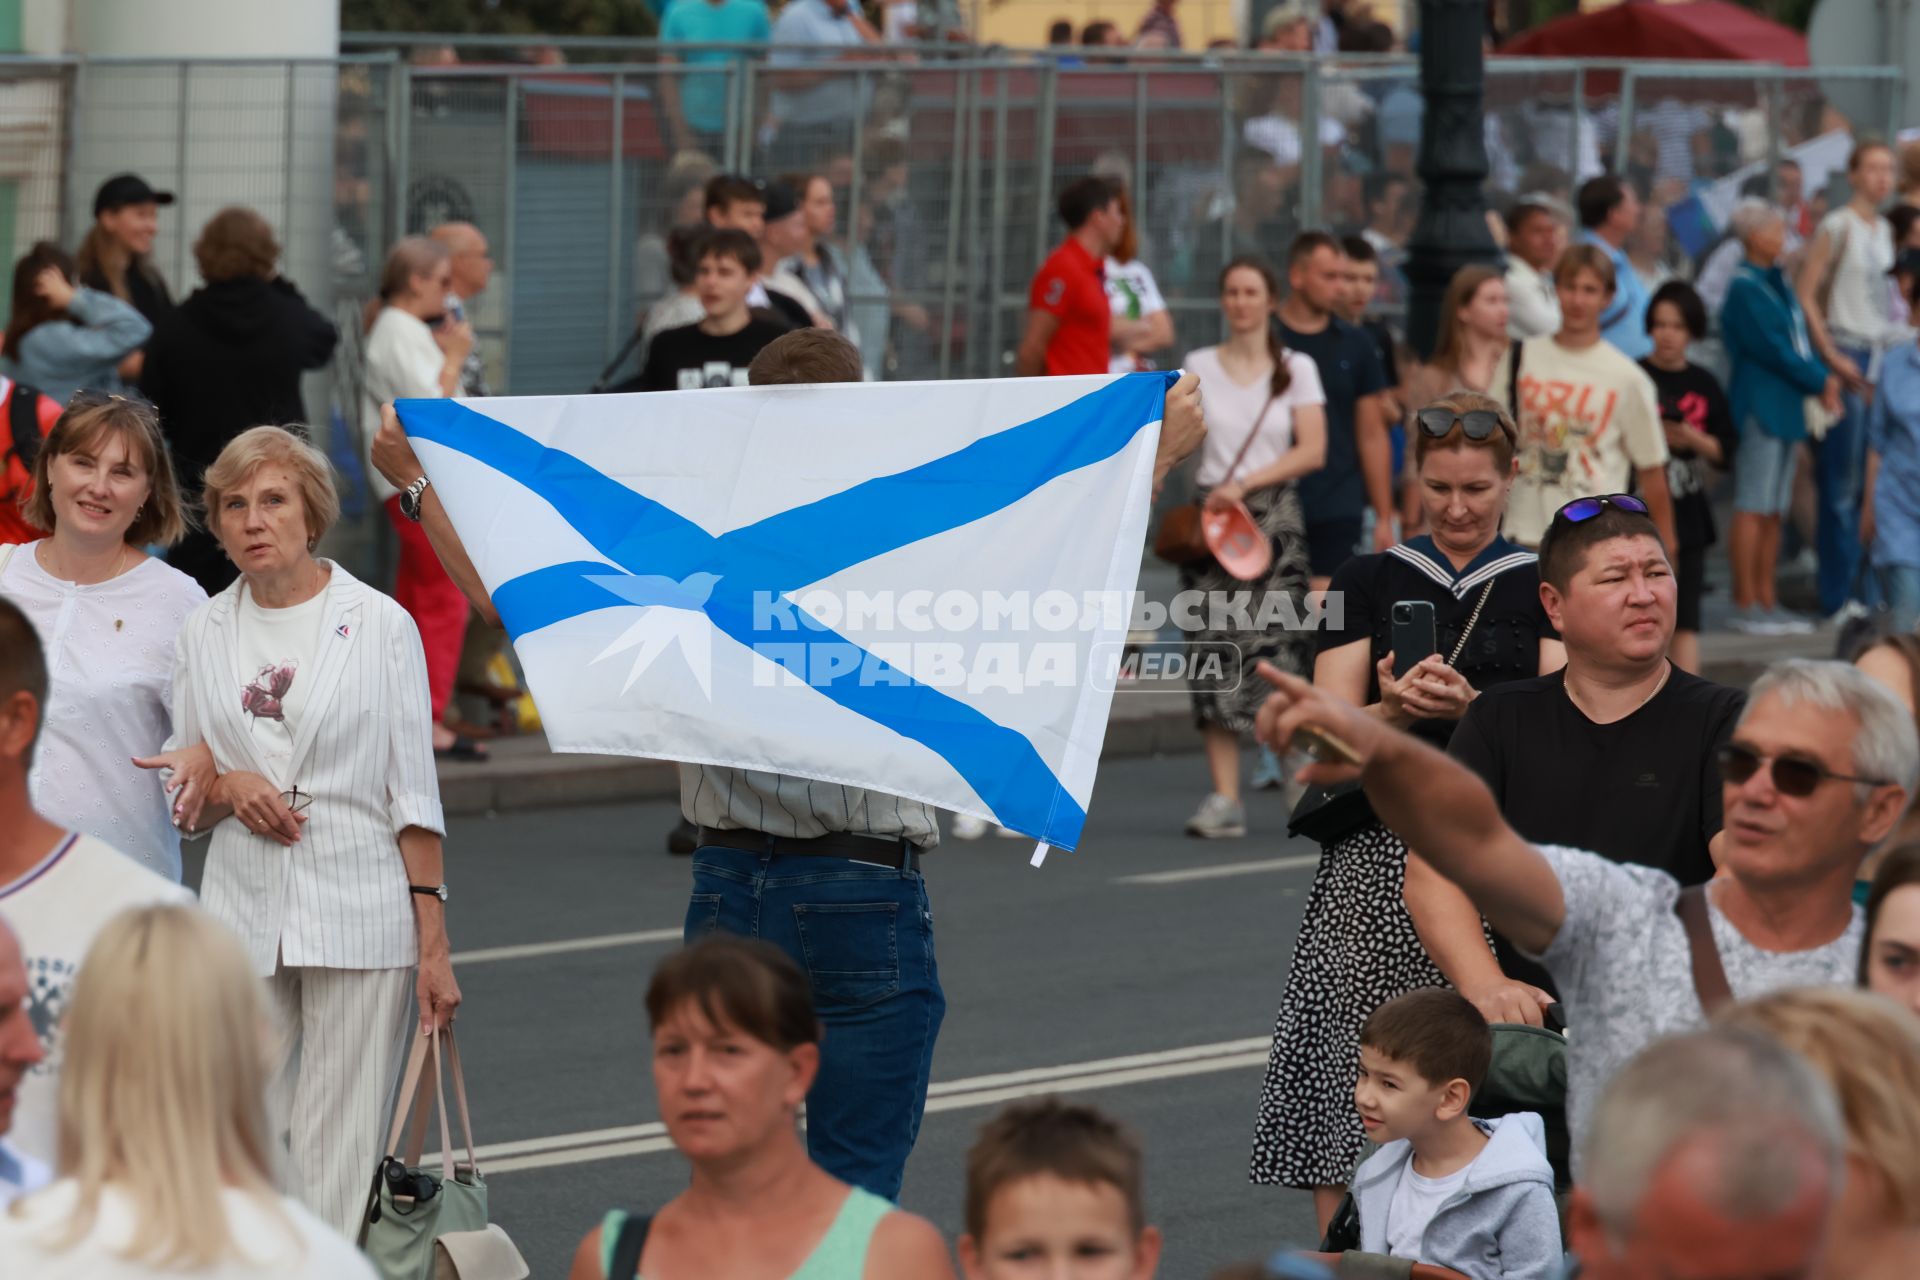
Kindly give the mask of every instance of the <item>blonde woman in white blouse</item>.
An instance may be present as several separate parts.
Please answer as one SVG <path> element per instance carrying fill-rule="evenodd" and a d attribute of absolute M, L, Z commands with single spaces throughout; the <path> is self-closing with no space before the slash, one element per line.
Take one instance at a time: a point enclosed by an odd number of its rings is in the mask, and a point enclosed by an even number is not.
<path fill-rule="evenodd" d="M 81 392 L 56 421 L 35 459 L 32 494 L 22 513 L 30 524 L 53 532 L 41 541 L 0 549 L 0 590 L 28 615 L 43 641 L 51 678 L 50 700 L 29 784 L 36 805 L 48 818 L 113 846 L 175 882 L 181 878 L 179 836 L 169 821 L 160 778 L 134 766 L 131 759 L 156 751 L 171 733 L 171 682 L 176 639 L 187 617 L 207 598 L 194 579 L 145 554 L 144 545 L 176 543 L 186 528 L 172 466 L 152 408 L 138 401 Z"/>
<path fill-rule="evenodd" d="M 205 910 L 240 935 L 256 974 L 267 979 L 283 1033 L 274 1054 L 273 1129 L 289 1133 L 295 1190 L 309 1207 L 344 1234 L 355 1232 L 388 1115 L 388 1096 L 402 1061 L 410 1002 L 417 1002 L 419 1030 L 449 1022 L 460 999 L 449 958 L 442 859 L 443 818 L 431 745 L 426 673 L 418 631 L 398 604 L 311 551 L 340 511 L 330 465 L 317 449 L 280 428 L 262 426 L 235 437 L 203 476 L 209 526 L 242 576 L 192 614 L 181 634 L 173 682 L 175 738 L 167 756 L 148 763 L 180 768 L 176 811 L 185 830 L 211 832 L 201 895 Z"/>
<path fill-rule="evenodd" d="M 272 1187 L 272 1143 L 264 1102 L 268 1071 L 260 1031 L 267 1018 L 258 981 L 249 971 L 245 952 L 227 929 L 190 906 L 153 906 L 128 910 L 104 926 L 88 951 L 65 1015 L 68 1062 L 60 1078 L 57 1181 L 0 1213 L 0 1276 L 60 1280 L 140 1280 L 187 1276 L 218 1280 L 373 1280 L 374 1271 L 350 1243 Z"/>

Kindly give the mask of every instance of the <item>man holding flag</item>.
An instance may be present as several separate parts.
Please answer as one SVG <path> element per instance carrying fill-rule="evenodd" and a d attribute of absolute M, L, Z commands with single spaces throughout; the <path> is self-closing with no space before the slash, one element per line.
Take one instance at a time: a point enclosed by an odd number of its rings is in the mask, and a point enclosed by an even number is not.
<path fill-rule="evenodd" d="M 881 1196 L 896 1199 L 924 1109 L 932 1052 L 945 1007 L 934 956 L 931 915 L 918 860 L 939 839 L 935 809 L 926 803 L 859 787 L 752 769 L 691 763 L 681 769 L 682 810 L 700 830 L 686 930 L 689 940 L 715 929 L 761 937 L 787 950 L 810 973 L 818 1016 L 827 1029 L 819 1075 L 808 1097 L 809 1153 L 830 1173 Z M 372 449 L 375 466 L 399 486 L 420 492 L 413 509 L 448 571 L 483 616 L 495 617 L 495 605 L 390 405 Z M 861 382 L 858 351 L 842 337 L 821 329 L 787 333 L 760 352 L 748 370 L 751 385 Z M 1153 469 L 1155 489 L 1174 464 L 1197 447 L 1204 434 L 1196 379 L 1187 375 L 1167 393 Z"/>

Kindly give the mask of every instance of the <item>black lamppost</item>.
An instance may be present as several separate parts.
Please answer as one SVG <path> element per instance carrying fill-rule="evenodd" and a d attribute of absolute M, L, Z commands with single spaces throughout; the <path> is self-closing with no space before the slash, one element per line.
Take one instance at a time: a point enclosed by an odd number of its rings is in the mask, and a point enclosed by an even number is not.
<path fill-rule="evenodd" d="M 1412 349 L 1423 358 L 1431 354 L 1439 326 L 1439 310 L 1449 281 L 1463 265 L 1498 262 L 1499 253 L 1487 225 L 1483 187 L 1488 171 L 1483 129 L 1483 39 L 1486 33 L 1486 0 L 1420 0 L 1420 86 L 1425 105 L 1416 170 L 1424 185 L 1421 213 L 1410 240 L 1406 273 L 1410 286 L 1407 338 Z"/>

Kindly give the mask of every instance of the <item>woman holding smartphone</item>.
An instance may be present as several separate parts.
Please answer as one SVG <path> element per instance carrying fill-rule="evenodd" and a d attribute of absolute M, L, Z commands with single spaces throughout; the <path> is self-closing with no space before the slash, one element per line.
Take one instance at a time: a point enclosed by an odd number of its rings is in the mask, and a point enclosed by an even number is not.
<path fill-rule="evenodd" d="M 1516 435 L 1512 420 L 1494 399 L 1463 390 L 1440 398 L 1415 413 L 1411 445 L 1419 496 L 1429 532 L 1380 553 L 1352 558 L 1332 577 L 1330 601 L 1339 601 L 1341 626 L 1319 632 L 1314 681 L 1444 750 L 1457 721 L 1481 688 L 1551 672 L 1564 663 L 1564 651 L 1538 599 L 1537 556 L 1507 543 L 1500 532 L 1515 471 Z M 1402 901 L 1407 845 L 1376 821 L 1359 791 L 1329 800 L 1318 789 L 1307 792 L 1295 821 L 1323 847 L 1280 1008 L 1254 1139 L 1251 1174 L 1255 1182 L 1313 1190 L 1321 1230 L 1336 1207 L 1365 1137 L 1352 1102 L 1360 1027 L 1378 1005 L 1417 987 L 1446 985 L 1422 947 Z M 1428 652 L 1394 652 L 1396 633 L 1402 644 L 1417 643 Z M 1424 643 L 1430 617 L 1432 645 Z"/>

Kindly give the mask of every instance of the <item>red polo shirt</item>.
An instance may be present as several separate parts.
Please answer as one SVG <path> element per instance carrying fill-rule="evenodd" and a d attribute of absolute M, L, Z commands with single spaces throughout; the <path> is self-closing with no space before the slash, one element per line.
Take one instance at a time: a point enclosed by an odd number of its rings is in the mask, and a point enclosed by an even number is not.
<path fill-rule="evenodd" d="M 1047 348 L 1045 358 L 1046 373 L 1051 376 L 1107 373 L 1110 367 L 1111 307 L 1104 285 L 1103 264 L 1071 236 L 1041 265 L 1030 286 L 1030 307 L 1054 315 L 1060 322 Z"/>

